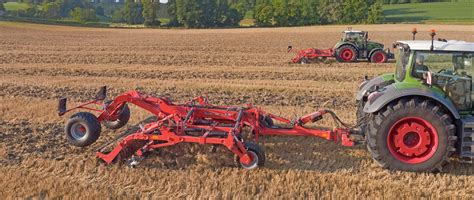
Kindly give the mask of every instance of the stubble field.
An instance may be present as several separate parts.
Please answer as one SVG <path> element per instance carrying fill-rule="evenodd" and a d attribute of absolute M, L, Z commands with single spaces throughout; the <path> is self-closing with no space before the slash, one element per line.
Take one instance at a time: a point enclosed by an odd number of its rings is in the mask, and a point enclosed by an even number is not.
<path fill-rule="evenodd" d="M 57 97 L 68 96 L 73 103 L 91 99 L 100 85 L 108 85 L 110 97 L 131 89 L 139 89 L 149 94 L 168 97 L 181 103 L 196 95 L 207 94 L 212 103 L 224 105 L 256 104 L 271 112 L 292 118 L 322 107 L 333 109 L 347 122 L 355 123 L 355 92 L 364 75 L 372 76 L 393 71 L 394 63 L 374 64 L 363 62 L 344 64 L 334 62 L 305 65 L 289 65 L 291 54 L 286 53 L 286 47 L 290 44 L 297 48 L 308 47 L 330 48 L 337 42 L 345 26 L 329 26 L 294 28 L 198 30 L 118 29 L 101 29 L 24 24 L 0 22 L 0 196 L 14 198 L 116 198 L 254 198 L 305 198 L 309 197 L 348 198 L 358 197 L 387 198 L 451 197 L 469 199 L 474 197 L 474 167 L 453 161 L 444 173 L 432 174 L 387 171 L 374 164 L 364 147 L 347 148 L 317 138 L 303 137 L 265 137 L 261 142 L 267 154 L 267 163 L 263 169 L 248 171 L 232 166 L 230 154 L 223 148 L 212 154 L 209 146 L 183 144 L 166 149 L 150 157 L 136 169 L 114 166 L 106 166 L 96 161 L 94 149 L 121 132 L 133 127 L 149 115 L 132 106 L 132 118 L 130 124 L 118 131 L 104 130 L 98 141 L 90 147 L 81 149 L 68 145 L 63 132 L 65 118 L 56 116 Z M 370 31 L 370 38 L 390 46 L 396 40 L 411 39 L 410 31 L 413 25 L 378 25 L 352 27 Z M 474 28 L 470 26 L 432 25 L 417 25 L 419 32 L 418 37 L 428 39 L 428 30 L 436 27 L 441 38 L 474 41 Z M 325 119 L 320 125 L 331 128 L 335 124 Z"/>

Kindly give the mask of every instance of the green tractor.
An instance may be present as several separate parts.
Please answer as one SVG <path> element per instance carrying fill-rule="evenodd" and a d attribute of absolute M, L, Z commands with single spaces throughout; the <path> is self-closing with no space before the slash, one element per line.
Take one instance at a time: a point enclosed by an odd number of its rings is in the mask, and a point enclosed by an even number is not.
<path fill-rule="evenodd" d="M 359 59 L 366 59 L 371 62 L 378 63 L 384 63 L 389 59 L 393 59 L 394 55 L 389 51 L 384 51 L 384 46 L 383 44 L 371 41 L 368 38 L 368 32 L 362 31 L 353 30 L 349 28 L 348 30 L 344 31 L 340 42 L 337 43 L 334 48 L 335 54 L 336 59 L 340 62 L 351 62 L 355 61 Z"/>
<path fill-rule="evenodd" d="M 394 58 L 394 54 L 388 50 L 384 52 L 384 44 L 379 43 L 368 40 L 368 32 L 353 30 L 349 28 L 349 30 L 344 31 L 340 42 L 337 43 L 333 48 L 327 49 L 310 48 L 301 50 L 296 50 L 290 45 L 286 51 L 291 52 L 297 55 L 290 61 L 293 63 L 305 64 L 318 61 L 324 61 L 328 58 L 335 57 L 338 62 L 353 62 L 359 59 L 364 59 L 374 63 L 383 63 Z"/>
<path fill-rule="evenodd" d="M 361 129 L 365 136 L 368 150 L 375 161 L 383 167 L 391 169 L 418 172 L 426 172 L 441 171 L 452 157 L 458 157 L 461 162 L 471 163 L 474 156 L 474 105 L 472 101 L 474 97 L 472 77 L 474 73 L 474 42 L 434 40 L 435 32 L 431 32 L 432 41 L 399 41 L 393 45 L 399 50 L 395 73 L 385 74 L 369 80 L 365 80 L 360 86 L 356 98 L 358 105 L 357 115 Z"/>

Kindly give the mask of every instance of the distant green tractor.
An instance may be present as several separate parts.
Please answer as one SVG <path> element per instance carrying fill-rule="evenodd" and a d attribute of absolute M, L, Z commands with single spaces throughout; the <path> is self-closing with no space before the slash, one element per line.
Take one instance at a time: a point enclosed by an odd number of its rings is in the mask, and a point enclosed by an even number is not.
<path fill-rule="evenodd" d="M 349 30 L 344 31 L 340 42 L 337 43 L 333 48 L 327 49 L 310 48 L 301 50 L 295 50 L 292 46 L 288 46 L 288 52 L 293 52 L 296 56 L 292 59 L 292 63 L 298 63 L 305 64 L 319 61 L 323 61 L 329 58 L 335 57 L 338 62 L 353 62 L 359 59 L 363 59 L 375 63 L 383 63 L 394 58 L 394 54 L 387 50 L 385 52 L 383 44 L 371 41 L 368 38 L 368 32 L 349 29 Z"/>
<path fill-rule="evenodd" d="M 344 31 L 340 42 L 337 43 L 334 48 L 335 50 L 335 55 L 336 59 L 340 62 L 352 62 L 358 59 L 367 59 L 371 62 L 377 63 L 381 63 L 385 62 L 389 59 L 393 59 L 394 55 L 389 51 L 387 52 L 383 50 L 384 46 L 383 44 L 371 41 L 368 38 L 368 32 L 364 31 L 360 31 L 354 30 L 349 29 L 349 30 Z"/>
<path fill-rule="evenodd" d="M 362 129 L 365 134 L 368 149 L 375 161 L 383 167 L 392 169 L 418 172 L 433 171 L 440 171 L 449 162 L 451 157 L 455 156 L 459 158 L 461 162 L 471 163 L 474 156 L 474 105 L 472 101 L 474 97 L 472 77 L 474 73 L 474 43 L 461 41 L 434 41 L 435 34 L 433 30 L 431 41 L 400 41 L 393 45 L 399 49 L 395 73 L 382 75 L 373 79 L 364 81 L 360 86 L 356 98 L 359 106 L 357 114 Z"/>

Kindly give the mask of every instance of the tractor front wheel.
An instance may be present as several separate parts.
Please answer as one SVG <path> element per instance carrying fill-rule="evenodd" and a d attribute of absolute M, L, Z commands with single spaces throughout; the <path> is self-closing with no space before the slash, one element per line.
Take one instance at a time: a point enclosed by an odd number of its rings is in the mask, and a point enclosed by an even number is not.
<path fill-rule="evenodd" d="M 343 45 L 337 49 L 336 59 L 340 62 L 352 62 L 356 60 L 357 58 L 357 52 L 355 48 L 349 45 Z"/>
<path fill-rule="evenodd" d="M 385 63 L 387 60 L 387 54 L 382 50 L 378 50 L 374 52 L 373 52 L 370 58 L 370 61 L 373 63 Z"/>
<path fill-rule="evenodd" d="M 449 158 L 455 150 L 454 143 L 456 142 L 455 129 L 451 116 L 438 105 L 426 99 L 412 98 L 407 98 L 393 102 L 376 113 L 368 124 L 366 137 L 368 149 L 374 160 L 384 168 L 407 171 L 420 172 L 434 172 L 441 171 L 444 166 L 449 162 Z"/>

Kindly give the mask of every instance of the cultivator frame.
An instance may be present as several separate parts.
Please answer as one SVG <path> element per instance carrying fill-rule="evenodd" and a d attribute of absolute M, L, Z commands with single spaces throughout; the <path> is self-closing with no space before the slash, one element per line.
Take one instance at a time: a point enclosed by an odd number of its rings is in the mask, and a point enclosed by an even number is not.
<path fill-rule="evenodd" d="M 291 63 L 297 63 L 306 64 L 319 61 L 324 61 L 329 57 L 335 57 L 335 49 L 332 48 L 328 49 L 321 49 L 311 48 L 299 50 L 294 49 L 292 46 L 288 46 L 288 52 L 294 53 L 296 56 L 292 59 Z"/>
<path fill-rule="evenodd" d="M 133 158 L 129 164 L 137 163 L 135 158 L 142 158 L 145 152 L 152 150 L 185 142 L 191 143 L 223 145 L 237 156 L 241 166 L 247 169 L 252 169 L 263 165 L 264 159 L 264 153 L 258 145 L 243 141 L 242 130 L 245 126 L 249 127 L 257 143 L 260 135 L 266 135 L 316 136 L 330 141 L 339 142 L 344 146 L 354 146 L 356 141 L 350 138 L 354 131 L 349 128 L 336 128 L 332 130 L 326 130 L 304 127 L 305 124 L 319 121 L 325 114 L 329 114 L 343 124 L 331 110 L 322 110 L 291 120 L 266 112 L 249 104 L 243 107 L 231 106 L 217 106 L 207 103 L 207 99 L 203 97 L 197 97 L 184 104 L 174 104 L 165 98 L 153 97 L 142 94 L 138 91 L 128 91 L 118 96 L 109 104 L 104 103 L 107 88 L 103 86 L 95 100 L 84 103 L 66 110 L 66 98 L 60 98 L 58 112 L 60 116 L 77 109 L 83 109 L 96 112 L 95 119 L 99 123 L 120 119 L 121 111 L 126 104 L 133 104 L 148 111 L 157 117 L 157 121 L 142 125 L 138 131 L 118 138 L 101 146 L 97 151 L 96 155 L 108 164 Z M 92 128 L 82 122 L 85 137 Z M 119 141 L 112 151 L 106 153 L 105 149 L 117 141 Z M 273 125 L 273 120 L 286 124 L 287 127 Z M 71 123 L 82 123 L 74 119 L 74 115 L 70 118 Z M 102 109 L 91 108 L 90 105 L 100 105 Z M 67 127 L 71 127 L 70 123 L 66 127 L 66 134 L 70 131 Z M 126 145 L 133 144 L 138 146 L 131 147 Z"/>

